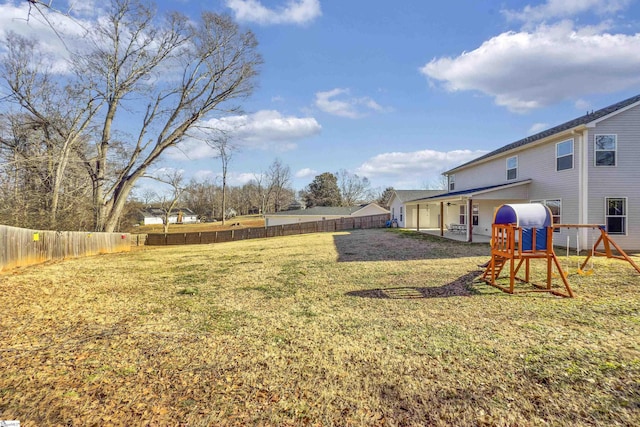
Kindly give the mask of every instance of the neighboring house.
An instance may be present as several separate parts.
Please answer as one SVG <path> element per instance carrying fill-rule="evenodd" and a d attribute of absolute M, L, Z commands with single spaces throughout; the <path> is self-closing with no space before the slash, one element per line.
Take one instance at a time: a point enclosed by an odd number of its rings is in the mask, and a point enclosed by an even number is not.
<path fill-rule="evenodd" d="M 265 226 L 271 226 L 278 225 L 293 224 L 351 217 L 358 217 L 389 214 L 389 211 L 374 203 L 361 206 L 347 207 L 316 207 L 298 210 L 284 211 L 265 215 Z"/>
<path fill-rule="evenodd" d="M 165 213 L 165 209 L 153 207 L 148 207 L 141 210 L 139 218 L 143 226 L 144 225 L 162 225 Z M 181 223 L 185 224 L 197 222 L 197 216 L 194 212 L 187 208 L 175 208 L 171 213 L 169 217 L 169 223 L 172 224 L 178 223 L 178 218 L 181 217 Z"/>
<path fill-rule="evenodd" d="M 490 235 L 494 210 L 504 203 L 543 203 L 551 209 L 555 223 L 570 224 L 602 224 L 615 241 L 625 250 L 640 249 L 640 95 L 638 95 L 512 143 L 445 172 L 448 182 L 448 191 L 444 194 L 404 202 L 404 210 L 426 206 L 430 212 L 439 211 L 444 219 L 440 229 L 442 234 L 448 224 L 463 224 L 468 242 L 476 235 Z M 581 248 L 585 249 L 593 244 L 595 234 L 588 230 L 562 229 L 553 235 L 556 243 L 565 246 L 569 237 L 570 247 L 575 247 L 578 234 Z"/>
<path fill-rule="evenodd" d="M 399 227 L 404 228 L 413 228 L 417 229 L 426 228 L 435 228 L 439 227 L 439 210 L 434 211 L 430 209 L 428 204 L 413 203 L 407 204 L 407 202 L 413 201 L 440 195 L 446 192 L 445 190 L 394 190 L 388 202 L 390 209 L 391 219 L 396 221 Z"/>

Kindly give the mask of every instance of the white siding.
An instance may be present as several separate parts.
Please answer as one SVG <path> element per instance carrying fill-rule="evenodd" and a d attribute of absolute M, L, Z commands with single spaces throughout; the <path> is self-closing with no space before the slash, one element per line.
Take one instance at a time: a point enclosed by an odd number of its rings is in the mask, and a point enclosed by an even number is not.
<path fill-rule="evenodd" d="M 579 198 L 578 191 L 581 143 L 579 135 L 573 136 L 563 135 L 547 142 L 518 152 L 518 173 L 516 181 L 532 179 L 532 183 L 528 185 L 528 194 L 522 194 L 527 198 L 519 199 L 509 199 L 522 193 L 517 187 L 485 195 L 480 195 L 479 199 L 490 198 L 501 201 L 493 206 L 484 204 L 486 209 L 481 211 L 481 219 L 482 223 L 473 234 L 485 234 L 491 227 L 487 223 L 487 207 L 491 212 L 489 220 L 493 220 L 493 210 L 503 203 L 525 203 L 531 200 L 552 199 L 559 199 L 563 202 L 561 214 L 563 223 L 577 223 L 579 219 Z M 466 170 L 456 172 L 456 191 L 467 189 L 513 182 L 506 179 L 506 158 L 511 157 L 515 154 L 510 152 L 488 162 Z M 563 141 L 574 138 L 573 168 L 556 172 L 556 143 Z M 554 234 L 554 240 L 560 244 L 566 243 L 566 229 L 561 232 Z"/>
<path fill-rule="evenodd" d="M 588 143 L 588 159 L 589 163 L 588 178 L 589 197 L 588 204 L 588 223 L 605 224 L 605 197 L 627 197 L 627 236 L 617 235 L 611 237 L 625 249 L 640 249 L 640 105 L 618 114 L 597 124 L 595 128 L 589 130 Z M 594 138 L 596 134 L 617 134 L 617 151 L 616 166 L 594 166 Z"/>

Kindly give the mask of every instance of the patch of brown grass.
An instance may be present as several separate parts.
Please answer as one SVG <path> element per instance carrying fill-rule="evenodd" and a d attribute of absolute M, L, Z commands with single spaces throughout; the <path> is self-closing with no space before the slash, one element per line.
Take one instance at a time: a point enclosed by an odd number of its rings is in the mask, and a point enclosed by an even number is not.
<path fill-rule="evenodd" d="M 488 259 L 488 246 L 444 241 L 391 230 L 356 230 L 349 232 L 306 235 L 113 254 L 30 268 L 0 277 L 0 419 L 20 419 L 23 426 L 52 425 L 637 425 L 640 421 L 640 280 L 636 272 L 624 262 L 596 259 L 594 276 L 570 276 L 577 298 L 562 299 L 543 294 L 507 295 L 478 281 L 479 265 Z"/>
<path fill-rule="evenodd" d="M 265 226 L 265 222 L 262 216 L 255 215 L 238 217 L 226 220 L 223 226 L 222 221 L 191 224 L 170 224 L 168 233 L 181 233 L 202 232 L 219 231 L 242 228 L 259 228 Z M 137 234 L 164 233 L 163 225 L 145 225 L 133 228 L 130 232 Z M 241 225 L 231 225 L 239 223 Z"/>

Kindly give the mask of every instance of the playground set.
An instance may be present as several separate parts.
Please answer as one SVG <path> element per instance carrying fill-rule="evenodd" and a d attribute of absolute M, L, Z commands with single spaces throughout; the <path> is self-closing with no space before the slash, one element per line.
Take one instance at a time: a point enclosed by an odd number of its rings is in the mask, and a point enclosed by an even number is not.
<path fill-rule="evenodd" d="M 491 258 L 482 277 L 488 284 L 511 294 L 522 292 L 545 292 L 564 297 L 573 297 L 574 295 L 567 278 L 568 272 L 563 270 L 553 247 L 553 230 L 561 228 L 576 229 L 588 229 L 599 232 L 599 236 L 591 248 L 586 258 L 578 269 L 578 273 L 587 275 L 593 272 L 584 270 L 592 257 L 602 256 L 628 261 L 640 274 L 640 268 L 613 240 L 607 233 L 604 226 L 593 224 L 553 224 L 551 210 L 542 204 L 533 203 L 531 204 L 502 204 L 495 212 L 492 227 L 491 250 Z M 546 284 L 542 285 L 531 282 L 530 262 L 535 259 L 546 260 Z M 496 282 L 507 264 L 509 275 L 509 286 L 504 286 Z M 534 290 L 515 291 L 515 281 L 528 283 L 534 286 Z M 552 287 L 553 276 L 559 277 L 564 287 Z M 524 277 L 517 276 L 524 264 Z M 604 251 L 598 249 L 602 243 Z M 578 238 L 576 245 L 579 252 Z M 569 241 L 566 248 L 569 250 Z M 612 252 L 613 247 L 617 253 Z"/>

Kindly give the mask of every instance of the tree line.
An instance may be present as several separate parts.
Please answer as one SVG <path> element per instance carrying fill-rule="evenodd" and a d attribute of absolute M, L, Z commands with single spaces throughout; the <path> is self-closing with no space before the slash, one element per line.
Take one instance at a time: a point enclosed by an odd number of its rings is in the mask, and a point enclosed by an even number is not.
<path fill-rule="evenodd" d="M 3 222 L 18 223 L 23 226 L 54 229 L 88 229 L 111 232 L 118 227 L 133 189 L 140 178 L 144 177 L 167 149 L 197 135 L 214 140 L 220 137 L 220 130 L 202 127 L 208 118 L 240 111 L 237 102 L 252 92 L 262 59 L 257 52 L 257 40 L 250 31 L 243 31 L 227 16 L 204 12 L 197 21 L 178 13 L 158 14 L 154 4 L 135 0 L 112 0 L 104 6 L 106 15 L 92 23 L 78 22 L 45 7 L 38 9 L 53 26 L 51 37 L 60 39 L 64 52 L 51 51 L 50 43 L 8 32 L 5 38 L 0 66 L 0 214 Z M 67 23 L 54 26 L 67 18 Z"/>
<path fill-rule="evenodd" d="M 69 16 L 57 12 L 41 2 L 32 3 L 52 27 L 51 37 L 57 38 L 64 50 L 52 51 L 50 41 L 7 32 L 0 61 L 0 223 L 39 229 L 115 231 L 133 222 L 139 208 L 149 204 L 175 207 L 179 202 L 204 218 L 224 219 L 233 210 L 239 214 L 276 212 L 286 209 L 298 198 L 307 206 L 346 206 L 377 199 L 367 179 L 342 171 L 321 174 L 307 187 L 297 194 L 291 187 L 291 171 L 277 159 L 261 174 L 242 186 L 227 186 L 226 175 L 233 148 L 226 130 L 207 127 L 208 119 L 240 112 L 240 101 L 252 93 L 262 60 L 257 51 L 257 40 L 250 31 L 243 31 L 227 16 L 204 12 L 197 21 L 178 12 L 159 14 L 154 4 L 137 0 L 109 0 L 102 19 L 80 25 Z M 140 178 L 149 177 L 165 150 L 187 140 L 211 146 L 222 161 L 222 182 L 210 181 L 184 183 L 181 175 L 174 171 L 172 176 L 153 176 L 171 189 L 159 194 L 135 194 Z"/>
<path fill-rule="evenodd" d="M 137 210 L 150 206 L 160 208 L 166 215 L 164 220 L 167 227 L 169 214 L 181 208 L 187 208 L 194 212 L 201 221 L 223 221 L 237 215 L 261 214 L 321 206 L 352 206 L 372 202 L 376 202 L 382 206 L 386 206 L 394 188 L 389 187 L 383 191 L 372 189 L 368 179 L 349 172 L 343 169 L 334 174 L 327 172 L 317 175 L 308 186 L 297 192 L 292 188 L 291 172 L 289 166 L 283 164 L 280 159 L 275 159 L 265 172 L 254 175 L 253 179 L 243 185 L 224 187 L 219 179 L 192 180 L 185 184 L 181 174 L 171 171 L 159 180 L 169 185 L 170 189 L 160 193 L 153 190 L 145 190 L 130 203 L 129 214 L 125 216 L 125 224 L 130 225 L 137 221 L 135 214 Z"/>

